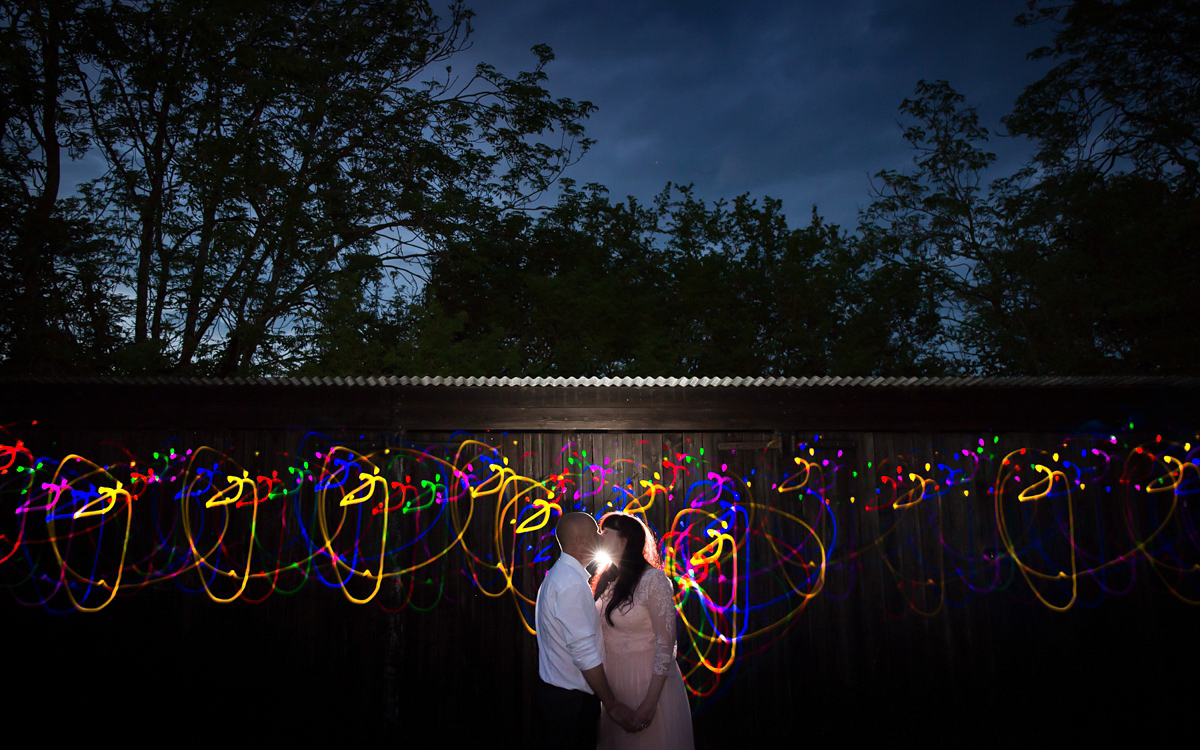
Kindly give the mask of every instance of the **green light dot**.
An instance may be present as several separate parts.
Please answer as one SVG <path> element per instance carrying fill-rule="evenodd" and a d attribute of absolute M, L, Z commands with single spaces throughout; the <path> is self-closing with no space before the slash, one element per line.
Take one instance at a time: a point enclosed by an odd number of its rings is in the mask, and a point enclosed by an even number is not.
<path fill-rule="evenodd" d="M 160 454 L 157 452 L 155 452 L 152 454 L 154 459 L 156 459 L 156 460 L 160 458 Z"/>
<path fill-rule="evenodd" d="M 872 462 L 869 461 L 867 465 L 869 469 L 870 468 L 872 467 Z"/>

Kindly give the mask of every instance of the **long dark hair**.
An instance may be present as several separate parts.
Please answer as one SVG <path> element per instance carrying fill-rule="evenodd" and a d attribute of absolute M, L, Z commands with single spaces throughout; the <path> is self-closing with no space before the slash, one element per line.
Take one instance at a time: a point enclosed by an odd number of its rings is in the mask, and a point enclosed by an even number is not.
<path fill-rule="evenodd" d="M 656 541 L 653 534 L 640 518 L 624 512 L 615 512 L 604 516 L 600 523 L 601 530 L 612 529 L 627 541 L 624 551 L 619 557 L 614 557 L 609 565 L 598 571 L 592 582 L 594 599 L 598 600 L 611 584 L 613 588 L 611 599 L 605 610 L 606 619 L 613 626 L 611 614 L 614 609 L 631 601 L 638 582 L 647 568 L 661 569 Z"/>

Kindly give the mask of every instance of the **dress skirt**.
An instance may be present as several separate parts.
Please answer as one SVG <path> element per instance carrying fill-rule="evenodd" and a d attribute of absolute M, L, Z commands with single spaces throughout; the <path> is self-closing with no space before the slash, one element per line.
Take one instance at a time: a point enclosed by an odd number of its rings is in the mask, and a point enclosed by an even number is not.
<path fill-rule="evenodd" d="M 672 661 L 654 718 L 647 728 L 635 733 L 628 733 L 612 720 L 606 712 L 601 713 L 598 747 L 604 750 L 693 750 L 694 746 L 691 713 L 686 691 L 678 665 Z M 642 651 L 624 652 L 610 651 L 606 654 L 605 669 L 607 678 L 618 700 L 636 711 L 645 696 L 652 676 L 655 654 L 652 648 Z"/>

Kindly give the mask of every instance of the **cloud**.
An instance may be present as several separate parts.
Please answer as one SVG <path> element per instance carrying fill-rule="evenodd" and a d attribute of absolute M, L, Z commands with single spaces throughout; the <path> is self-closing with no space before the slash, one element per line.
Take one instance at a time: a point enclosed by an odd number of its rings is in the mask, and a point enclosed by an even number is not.
<path fill-rule="evenodd" d="M 1024 9 L 1021 0 L 972 4 L 948 0 L 853 0 L 841 3 L 752 0 L 741 2 L 557 2 L 530 0 L 481 5 L 474 54 L 509 72 L 512 64 L 528 64 L 526 49 L 539 41 L 552 45 L 558 58 L 548 69 L 552 94 L 591 101 L 599 107 L 587 130 L 599 143 L 569 175 L 579 182 L 602 182 L 617 196 L 652 197 L 667 181 L 695 184 L 697 194 L 712 199 L 746 193 L 783 198 L 790 215 L 807 214 L 812 203 L 832 219 L 849 226 L 869 199 L 868 175 L 881 169 L 910 167 L 911 156 L 899 133 L 897 108 L 921 78 L 950 80 L 980 110 L 984 123 L 995 129 L 1023 86 L 1041 74 L 1024 60 L 1025 52 L 1045 42 L 1049 29 L 1014 29 L 1011 19 Z M 1014 168 L 1029 150 L 1021 144 L 994 142 L 990 145 Z"/>

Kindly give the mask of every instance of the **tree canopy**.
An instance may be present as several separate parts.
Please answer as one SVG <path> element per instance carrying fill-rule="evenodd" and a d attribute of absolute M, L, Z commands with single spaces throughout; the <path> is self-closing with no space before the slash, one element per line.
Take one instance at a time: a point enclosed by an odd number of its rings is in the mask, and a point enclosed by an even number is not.
<path fill-rule="evenodd" d="M 0 355 L 9 373 L 641 375 L 1196 374 L 1200 327 L 1186 311 L 1200 266 L 1200 66 L 1200 4 L 1192 0 L 1033 0 L 1018 24 L 1056 23 L 1054 42 L 1030 55 L 1056 65 L 1025 90 L 1002 125 L 1035 146 L 1029 166 L 995 177 L 992 133 L 948 81 L 921 81 L 900 108 L 914 169 L 877 172 L 857 228 L 831 226 L 814 207 L 803 222 L 790 222 L 780 201 L 744 195 L 710 203 L 671 183 L 649 203 L 562 178 L 590 145 L 583 128 L 594 107 L 546 91 L 550 48 L 534 47 L 532 70 L 509 76 L 484 63 L 462 73 L 453 64 L 470 40 L 472 14 L 457 3 L 441 18 L 424 2 L 237 3 L 226 0 L 0 0 L 4 75 L 0 77 L 0 267 L 14 283 L 0 291 Z M 63 185 L 64 162 L 85 159 L 103 163 L 102 175 L 79 186 Z"/>
<path fill-rule="evenodd" d="M 693 197 L 689 188 L 670 185 L 647 206 L 631 198 L 614 204 L 599 185 L 578 190 L 568 184 L 557 204 L 538 218 L 511 215 L 484 230 L 475 238 L 454 244 L 432 262 L 429 283 L 416 299 L 390 313 L 401 370 L 434 374 L 631 375 L 662 371 L 697 376 L 741 372 L 781 375 L 794 372 L 922 372 L 936 345 L 923 339 L 938 329 L 931 299 L 913 291 L 913 278 L 872 274 L 857 242 L 813 213 L 809 226 L 790 228 L 777 200 L 754 201 L 745 196 L 710 205 Z M 308 372 L 330 374 L 356 368 L 351 357 L 310 362 Z"/>
<path fill-rule="evenodd" d="M 589 103 L 553 98 L 543 87 L 550 49 L 536 46 L 533 70 L 510 77 L 485 64 L 459 75 L 450 64 L 469 36 L 471 13 L 456 3 L 442 19 L 425 3 L 376 0 L 248 3 L 223 0 L 148 0 L 124 3 L 52 1 L 4 3 L 5 57 L 12 72 L 3 137 L 6 212 L 27 219 L 6 249 L 12 267 L 29 266 L 25 297 L 45 297 L 58 269 L 70 276 L 84 273 L 65 236 L 46 236 L 46 218 L 76 210 L 90 222 L 86 235 L 96 243 L 95 274 L 108 280 L 104 310 L 83 310 L 79 321 L 59 332 L 64 342 L 82 343 L 87 327 L 103 329 L 123 343 L 109 350 L 111 366 L 154 371 L 225 373 L 285 370 L 299 361 L 292 331 L 316 310 L 328 285 L 371 285 L 408 272 L 490 214 L 526 206 L 589 146 L 580 124 L 593 109 Z M 103 158 L 106 171 L 65 202 L 58 199 L 62 154 Z M 15 354 L 37 347 L 16 324 L 5 337 Z M 54 370 L 70 361 L 40 364 Z"/>
<path fill-rule="evenodd" d="M 1051 45 L 1032 51 L 1031 59 L 1052 59 L 1058 64 L 1041 79 L 1025 89 L 1005 122 L 1012 133 L 1032 138 L 1039 144 L 1034 163 L 1053 172 L 1068 172 L 1084 168 L 1102 173 L 1131 172 L 1195 191 L 1200 183 L 1200 60 L 1200 4 L 1192 0 L 1076 0 L 1070 3 L 1032 0 L 1029 12 L 1018 18 L 1018 24 L 1057 23 L 1058 30 Z"/>

